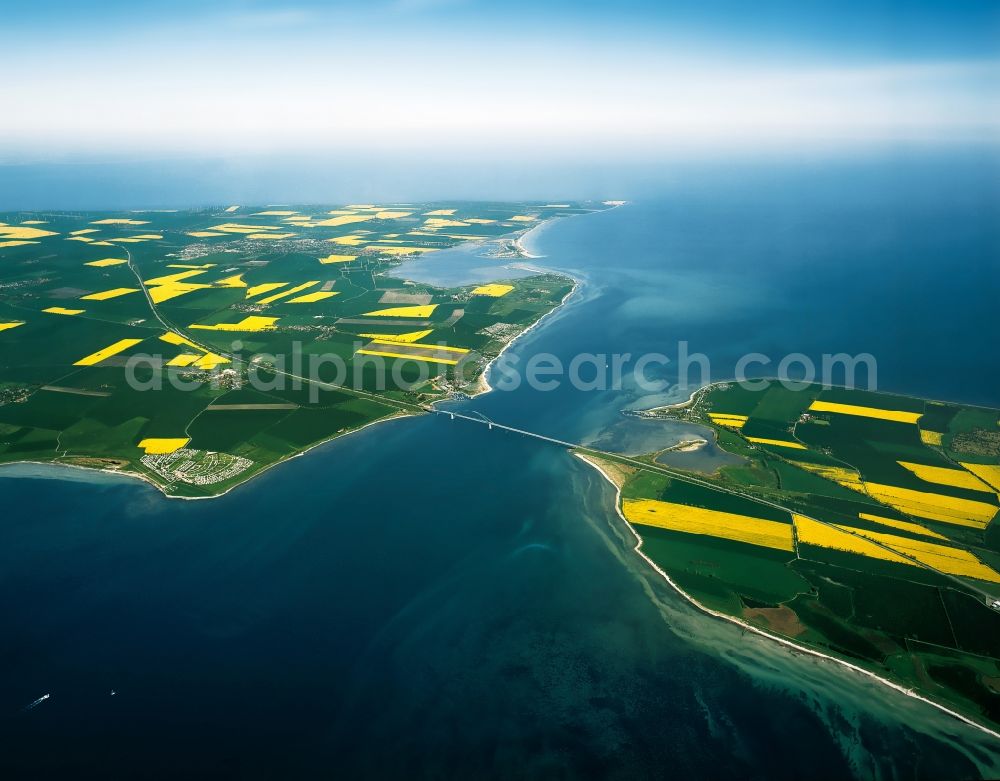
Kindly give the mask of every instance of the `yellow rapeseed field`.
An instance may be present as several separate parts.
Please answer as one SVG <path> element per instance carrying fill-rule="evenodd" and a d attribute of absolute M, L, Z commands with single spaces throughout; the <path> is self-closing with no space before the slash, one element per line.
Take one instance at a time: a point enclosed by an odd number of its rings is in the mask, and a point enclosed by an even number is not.
<path fill-rule="evenodd" d="M 686 505 L 647 499 L 624 499 L 622 505 L 623 514 L 630 523 L 667 529 L 684 533 L 705 535 L 789 552 L 793 552 L 792 528 L 790 524 Z"/>
<path fill-rule="evenodd" d="M 205 269 L 193 269 L 179 272 L 146 280 L 145 281 L 146 286 L 168 285 L 188 279 L 195 276 L 207 273 Z"/>
<path fill-rule="evenodd" d="M 197 362 L 202 358 L 201 354 L 182 353 L 172 358 L 167 362 L 166 366 L 186 367 Z"/>
<path fill-rule="evenodd" d="M 264 305 L 272 303 L 285 297 L 299 293 L 320 283 L 318 279 L 312 281 L 308 281 L 261 299 L 258 299 L 256 303 Z"/>
<path fill-rule="evenodd" d="M 101 362 L 135 345 L 140 343 L 143 339 L 135 338 L 124 338 L 75 362 L 74 365 L 79 366 L 90 366 Z"/>
<path fill-rule="evenodd" d="M 932 483 L 978 491 L 991 492 L 991 487 L 972 474 L 964 470 L 925 465 L 910 462 L 898 461 L 899 464 L 922 480 Z"/>
<path fill-rule="evenodd" d="M 144 449 L 146 455 L 167 454 L 172 453 L 188 444 L 191 438 L 147 438 L 140 441 L 138 446 Z"/>
<path fill-rule="evenodd" d="M 921 441 L 925 444 L 933 446 L 941 446 L 943 434 L 944 433 L 921 429 L 920 434 Z"/>
<path fill-rule="evenodd" d="M 1000 491 L 1000 466 L 994 465 L 986 465 L 962 462 L 961 466 L 987 483 L 996 490 Z"/>
<path fill-rule="evenodd" d="M 217 231 L 192 231 L 187 233 L 187 235 L 197 238 L 201 238 L 216 237 L 225 235 L 225 233 Z"/>
<path fill-rule="evenodd" d="M 89 300 L 102 301 L 123 296 L 128 294 L 141 292 L 140 289 L 130 288 L 117 288 L 82 296 L 80 300 Z"/>
<path fill-rule="evenodd" d="M 201 350 L 200 347 L 185 337 L 177 333 L 168 331 L 159 337 L 160 340 L 176 346 L 186 346 Z"/>
<path fill-rule="evenodd" d="M 827 412 L 873 418 L 906 423 L 916 423 L 923 414 L 897 410 L 889 410 L 863 406 L 838 403 L 816 400 L 810 405 L 809 410 L 815 412 Z"/>
<path fill-rule="evenodd" d="M 866 493 L 864 484 L 855 470 L 843 467 L 820 465 L 796 461 L 795 466 L 819 475 L 843 486 L 862 493 Z"/>
<path fill-rule="evenodd" d="M 253 332 L 271 330 L 278 319 L 277 317 L 253 316 L 249 316 L 236 323 L 224 323 L 213 325 L 192 324 L 188 327 L 194 329 L 224 331 L 232 331 Z"/>
<path fill-rule="evenodd" d="M 107 218 L 99 220 L 93 221 L 90 224 L 97 225 L 114 225 L 118 224 L 129 225 L 141 225 L 148 224 L 148 221 L 144 221 L 131 219 L 117 218 Z"/>
<path fill-rule="evenodd" d="M 248 288 L 247 284 L 243 279 L 242 273 L 241 273 L 215 281 L 216 287 L 233 288 Z"/>
<path fill-rule="evenodd" d="M 383 342 L 406 343 L 411 343 L 416 342 L 432 333 L 432 329 L 422 330 L 397 334 L 378 334 L 368 333 L 360 334 L 361 337 L 373 339 L 377 339 Z"/>
<path fill-rule="evenodd" d="M 393 351 L 391 347 L 388 343 L 384 346 L 378 346 L 373 343 L 368 346 L 357 351 L 358 355 L 369 355 L 413 360 L 417 360 L 425 362 L 446 365 L 456 365 L 461 358 L 448 358 L 431 355 L 415 355 L 402 353 Z"/>
<path fill-rule="evenodd" d="M 115 258 L 105 258 L 85 263 L 84 265 L 101 268 L 125 264 L 129 261 L 125 259 Z"/>
<path fill-rule="evenodd" d="M 489 284 L 475 287 L 471 292 L 472 295 L 480 295 L 492 297 L 501 297 L 509 293 L 514 289 L 514 285 L 498 284 Z"/>
<path fill-rule="evenodd" d="M 436 303 L 435 304 L 423 305 L 392 307 L 384 309 L 367 312 L 362 316 L 371 317 L 425 318 L 431 316 L 437 307 Z"/>
<path fill-rule="evenodd" d="M 78 309 L 69 309 L 61 307 L 50 307 L 41 311 L 48 313 L 64 315 L 78 315 L 84 313 L 86 310 Z"/>
<path fill-rule="evenodd" d="M 354 260 L 358 257 L 354 255 L 331 254 L 323 258 L 319 258 L 319 262 L 322 264 L 332 264 L 349 262 Z"/>
<path fill-rule="evenodd" d="M 272 291 L 290 284 L 287 282 L 275 282 L 273 283 L 264 283 L 252 286 L 248 288 L 245 297 L 248 299 L 258 295 Z"/>
<path fill-rule="evenodd" d="M 869 494 L 874 498 L 909 515 L 974 528 L 984 528 L 998 511 L 997 506 L 984 502 L 886 485 L 867 482 L 865 486 Z"/>
<path fill-rule="evenodd" d="M 451 353 L 459 355 L 468 353 L 470 349 L 440 345 L 424 344 L 415 342 L 407 342 L 407 346 L 415 349 L 439 352 Z M 394 340 L 387 340 L 380 337 L 373 340 L 372 344 L 382 346 L 390 346 L 401 343 Z"/>
<path fill-rule="evenodd" d="M 203 356 L 193 365 L 204 370 L 210 370 L 214 368 L 218 365 L 230 363 L 230 359 L 224 357 L 213 353 L 208 353 Z"/>
<path fill-rule="evenodd" d="M 176 283 L 154 286 L 149 289 L 150 298 L 154 304 L 160 303 L 194 291 L 209 288 L 211 285 L 194 283 L 176 282 Z"/>
<path fill-rule="evenodd" d="M 235 223 L 224 223 L 209 228 L 210 231 L 219 231 L 224 233 L 251 234 L 269 231 L 282 230 L 277 226 L 251 225 Z"/>
<path fill-rule="evenodd" d="M 9 330 L 23 325 L 26 323 L 23 321 L 15 321 L 11 322 L 0 322 L 0 331 L 4 331 Z"/>
<path fill-rule="evenodd" d="M 315 225 L 327 227 L 333 227 L 367 221 L 371 220 L 374 215 L 370 214 L 359 215 L 358 213 L 351 215 L 343 215 L 330 218 L 325 220 L 317 221 Z"/>
<path fill-rule="evenodd" d="M 982 580 L 1000 583 L 1000 574 L 984 564 L 969 551 L 947 545 L 921 541 L 897 535 L 877 533 L 864 530 L 856 530 L 858 534 L 889 547 L 937 570 L 954 575 L 970 577 Z"/>
<path fill-rule="evenodd" d="M 736 429 L 741 429 L 747 422 L 749 416 L 723 413 L 710 413 L 707 413 L 712 423 Z"/>
<path fill-rule="evenodd" d="M 59 235 L 54 232 L 32 227 L 12 226 L 0 224 L 0 238 L 18 240 L 32 240 L 50 236 Z"/>
<path fill-rule="evenodd" d="M 363 245 L 368 242 L 364 237 L 357 235 L 351 234 L 349 235 L 341 236 L 328 239 L 328 241 L 339 245 L 350 246 L 358 246 Z"/>
<path fill-rule="evenodd" d="M 886 550 L 867 540 L 843 530 L 839 527 L 832 527 L 799 515 L 794 515 L 794 522 L 798 543 L 842 551 L 877 559 L 912 565 L 911 561 L 900 555 Z"/>
<path fill-rule="evenodd" d="M 947 541 L 947 537 L 918 524 L 894 519 L 890 519 L 867 513 L 859 513 L 859 518 L 893 528 Z"/>
<path fill-rule="evenodd" d="M 335 291 L 316 291 L 318 292 L 309 293 L 289 300 L 287 303 L 295 304 L 312 303 L 324 300 L 334 296 L 339 295 L 339 293 Z"/>
<path fill-rule="evenodd" d="M 807 449 L 804 445 L 798 442 L 749 436 L 745 438 L 750 442 L 754 443 L 793 449 Z"/>

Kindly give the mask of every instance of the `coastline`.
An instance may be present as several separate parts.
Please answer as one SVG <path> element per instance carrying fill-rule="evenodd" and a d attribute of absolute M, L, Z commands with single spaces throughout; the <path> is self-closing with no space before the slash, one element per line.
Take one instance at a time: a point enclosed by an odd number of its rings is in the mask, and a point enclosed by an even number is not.
<path fill-rule="evenodd" d="M 951 399 L 937 399 L 900 392 L 884 390 L 879 388 L 860 388 L 848 385 L 815 383 L 829 389 L 862 390 L 869 390 L 883 395 L 909 399 L 917 398 L 924 401 L 939 404 L 959 404 L 973 408 L 993 412 L 995 408 L 987 405 L 970 403 L 964 401 Z M 687 399 L 667 404 L 659 405 L 642 410 L 635 410 L 636 413 L 651 413 L 686 408 L 695 402 L 698 395 L 720 385 L 731 384 L 739 384 L 740 380 L 733 378 L 716 380 L 692 389 Z M 753 382 L 764 381 L 781 383 L 781 378 L 770 376 L 744 378 Z"/>
<path fill-rule="evenodd" d="M 543 254 L 534 253 L 525 246 L 524 242 L 534 236 L 536 237 L 542 233 L 546 226 L 551 226 L 561 219 L 565 219 L 565 217 L 550 217 L 543 220 L 537 224 L 522 232 L 513 240 L 513 244 L 525 259 L 539 259 L 545 257 Z"/>
<path fill-rule="evenodd" d="M 707 391 L 716 386 L 736 382 L 736 380 L 722 380 L 712 382 L 696 388 L 690 392 L 688 398 L 674 403 L 656 406 L 643 410 L 636 410 L 636 413 L 646 414 L 679 409 L 684 409 L 691 406 L 696 400 L 698 394 Z"/>
<path fill-rule="evenodd" d="M 927 704 L 946 714 L 995 738 L 1000 740 L 1000 733 L 946 706 L 858 665 L 800 644 L 752 625 L 736 617 L 712 609 L 703 604 L 685 591 L 662 569 L 642 551 L 643 540 L 621 512 L 621 489 L 612 478 L 596 461 L 581 453 L 572 453 L 593 468 L 615 488 L 615 513 L 637 541 L 633 550 L 681 596 L 698 610 L 708 615 L 733 623 L 745 630 L 767 638 L 798 652 L 833 662 L 868 677 L 899 693 Z"/>
<path fill-rule="evenodd" d="M 569 301 L 583 284 L 582 280 L 561 272 L 541 272 L 545 273 L 551 273 L 571 279 L 574 284 L 570 291 L 562 298 L 558 304 L 527 328 L 514 336 L 504 344 L 500 351 L 484 367 L 477 380 L 477 387 L 472 393 L 468 394 L 469 398 L 475 398 L 486 393 L 492 392 L 495 388 L 488 382 L 487 375 L 493 366 L 516 342 L 524 337 L 554 315 L 563 311 Z M 453 399 L 444 399 L 433 404 L 445 402 Z"/>
<path fill-rule="evenodd" d="M 573 287 L 555 307 L 526 329 L 516 335 L 506 342 L 496 356 L 485 365 L 477 381 L 477 388 L 468 396 L 472 399 L 495 390 L 487 378 L 489 371 L 497 361 L 510 347 L 544 322 L 565 311 L 568 303 L 584 285 L 586 281 L 585 277 L 576 275 L 569 270 L 561 269 L 546 269 L 527 263 L 516 263 L 511 266 L 542 274 L 550 274 L 565 277 L 573 281 Z M 539 234 L 559 221 L 588 215 L 577 215 L 551 217 L 543 220 L 518 236 L 513 242 L 518 249 L 528 259 L 539 259 L 547 257 L 543 254 L 536 254 L 525 248 L 522 242 L 531 236 Z M 606 201 L 601 204 L 608 207 L 607 212 L 628 204 L 628 201 Z"/>
<path fill-rule="evenodd" d="M 223 497 L 238 488 L 248 485 L 255 479 L 269 470 L 306 454 L 319 447 L 334 441 L 360 432 L 372 426 L 401 418 L 413 416 L 418 413 L 410 413 L 401 410 L 391 415 L 372 421 L 359 427 L 315 443 L 304 449 L 267 465 L 219 493 L 202 496 L 187 496 L 168 493 L 163 485 L 155 481 L 146 474 L 126 469 L 119 470 L 106 468 L 99 468 L 56 461 L 19 460 L 0 464 L 0 473 L 4 468 L 22 465 L 33 465 L 49 468 L 66 468 L 78 470 L 90 476 L 89 482 L 97 482 L 94 478 L 99 475 L 119 476 L 128 479 L 135 479 L 148 484 L 159 491 L 163 498 L 170 500 L 181 500 L 190 501 L 211 500 Z M 57 477 L 34 476 L 40 479 L 60 479 Z M 20 479 L 33 479 L 25 476 Z"/>
<path fill-rule="evenodd" d="M 187 496 L 168 493 L 165 485 L 157 482 L 147 474 L 129 469 L 100 468 L 58 461 L 18 460 L 0 464 L 0 469 L 21 465 L 35 465 L 45 467 L 68 467 L 95 476 L 103 474 L 139 480 L 157 489 L 165 499 L 171 499 L 195 501 L 221 498 L 237 488 L 247 485 L 256 478 L 274 467 L 307 454 L 316 448 L 338 439 L 351 435 L 378 424 L 404 417 L 409 417 L 420 414 L 401 410 L 396 413 L 367 423 L 359 427 L 315 443 L 306 448 L 267 465 L 221 492 L 202 496 Z M 468 397 L 473 398 L 493 390 L 486 377 L 493 364 L 516 342 L 553 315 L 561 310 L 581 285 L 581 280 L 565 272 L 548 270 L 525 265 L 527 269 L 540 274 L 551 274 L 565 277 L 573 281 L 573 287 L 558 304 L 532 324 L 505 343 L 495 357 L 485 365 L 477 380 L 477 387 Z M 562 218 L 552 217 L 543 220 L 518 236 L 513 242 L 526 259 L 537 259 L 545 256 L 532 254 L 520 243 L 526 236 Z M 434 405 L 454 400 L 453 396 L 431 403 Z M 471 245 L 482 245 L 481 241 L 464 242 Z"/>
<path fill-rule="evenodd" d="M 540 224 L 540 225 L 530 229 L 517 236 L 512 242 L 514 246 L 523 258 L 530 259 L 538 259 L 545 256 L 533 253 L 524 246 L 522 242 L 527 236 L 539 227 L 549 222 L 553 222 L 555 218 L 550 219 L 552 220 L 547 220 Z"/>
<path fill-rule="evenodd" d="M 592 213 L 576 214 L 553 216 L 542 219 L 539 223 L 520 233 L 512 242 L 517 249 L 528 259 L 538 259 L 547 256 L 533 252 L 524 245 L 524 241 L 538 236 L 548 228 L 562 220 L 572 219 L 577 217 L 588 216 Z M 605 208 L 593 213 L 609 211 L 628 205 L 629 201 L 621 200 L 608 200 L 600 202 Z"/>

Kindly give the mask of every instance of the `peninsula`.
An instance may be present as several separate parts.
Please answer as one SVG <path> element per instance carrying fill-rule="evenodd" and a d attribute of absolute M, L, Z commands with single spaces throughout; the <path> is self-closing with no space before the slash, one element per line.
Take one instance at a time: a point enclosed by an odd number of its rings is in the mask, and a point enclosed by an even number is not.
<path fill-rule="evenodd" d="M 507 344 L 560 304 L 573 288 L 573 279 L 546 273 L 448 289 L 401 279 L 391 274 L 402 261 L 468 243 L 479 243 L 483 262 L 496 264 L 525 255 L 517 239 L 548 219 L 607 208 L 603 204 L 479 203 L 229 207 L 196 210 L 111 213 L 0 213 L 0 262 L 5 270 L 0 292 L 0 463 L 42 462 L 128 473 L 151 482 L 170 497 L 205 498 L 220 495 L 269 467 L 331 439 L 392 417 L 420 413 L 436 400 L 484 390 L 483 371 Z"/>
<path fill-rule="evenodd" d="M 639 554 L 700 608 L 802 650 L 837 659 L 1000 736 L 1000 541 L 995 520 L 1000 512 L 1000 411 L 889 394 L 812 385 L 794 390 L 772 381 L 767 389 L 750 389 L 736 383 L 717 383 L 698 390 L 689 402 L 645 413 L 709 426 L 721 447 L 742 460 L 709 473 L 682 468 L 676 456 L 668 467 L 659 462 L 662 452 L 627 458 L 580 449 L 578 453 L 618 487 L 618 511 L 637 536 Z"/>

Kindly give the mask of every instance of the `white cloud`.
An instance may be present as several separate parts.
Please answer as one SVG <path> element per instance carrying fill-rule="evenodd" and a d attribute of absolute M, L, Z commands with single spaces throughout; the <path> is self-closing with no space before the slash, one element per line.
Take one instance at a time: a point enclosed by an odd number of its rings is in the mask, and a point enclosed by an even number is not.
<path fill-rule="evenodd" d="M 0 54 L 0 71 L 21 74 L 0 86 L 0 98 L 9 109 L 0 128 L 0 150 L 246 151 L 361 148 L 400 151 L 513 152 L 531 150 L 571 155 L 662 152 L 673 149 L 858 143 L 913 139 L 940 141 L 995 137 L 1000 129 L 1000 64 L 992 62 L 827 65 L 792 60 L 764 63 L 636 46 L 563 41 L 559 44 L 523 37 L 476 40 L 420 34 L 355 37 L 344 27 L 305 36 L 280 34 L 280 28 L 309 24 L 308 15 L 292 10 L 229 22 L 261 27 L 240 40 L 220 40 L 211 27 L 177 41 L 155 36 L 104 47 L 100 42 L 10 47 Z"/>

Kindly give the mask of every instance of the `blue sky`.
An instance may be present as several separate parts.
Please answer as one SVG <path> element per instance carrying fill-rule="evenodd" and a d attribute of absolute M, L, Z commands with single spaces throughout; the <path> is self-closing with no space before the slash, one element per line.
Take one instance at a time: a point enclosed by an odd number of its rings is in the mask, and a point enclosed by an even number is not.
<path fill-rule="evenodd" d="M 286 3 L 251 0 L 158 0 L 150 3 L 131 0 L 104 0 L 99 4 L 80 3 L 75 0 L 37 0 L 31 3 L 0 2 L 5 26 L 19 33 L 35 34 L 45 38 L 94 33 L 105 35 L 156 25 L 193 28 L 214 20 L 234 30 L 256 26 L 311 28 L 321 20 L 346 22 L 363 28 L 367 23 L 374 34 L 381 25 L 446 28 L 456 33 L 520 28 L 543 24 L 549 33 L 588 31 L 599 36 L 610 30 L 635 36 L 673 34 L 767 46 L 775 45 L 841 54 L 853 52 L 886 56 L 937 56 L 996 57 L 1000 27 L 1000 5 L 993 0 L 711 0 L 696 1 L 646 0 L 574 0 L 570 2 L 485 2 L 478 0 L 384 0 L 343 2 L 308 0 Z"/>
<path fill-rule="evenodd" d="M 717 150 L 789 150 L 903 143 L 965 144 L 996 141 L 1000 125 L 1000 2 L 985 0 L 943 2 L 708 0 L 701 2 L 476 2 L 472 0 L 386 0 L 382 2 L 130 2 L 107 0 L 99 4 L 37 0 L 31 3 L 0 3 L 5 104 L 18 107 L 0 123 L 0 160 L 141 154 L 241 154 L 390 152 L 394 155 L 565 157 L 668 155 Z"/>

